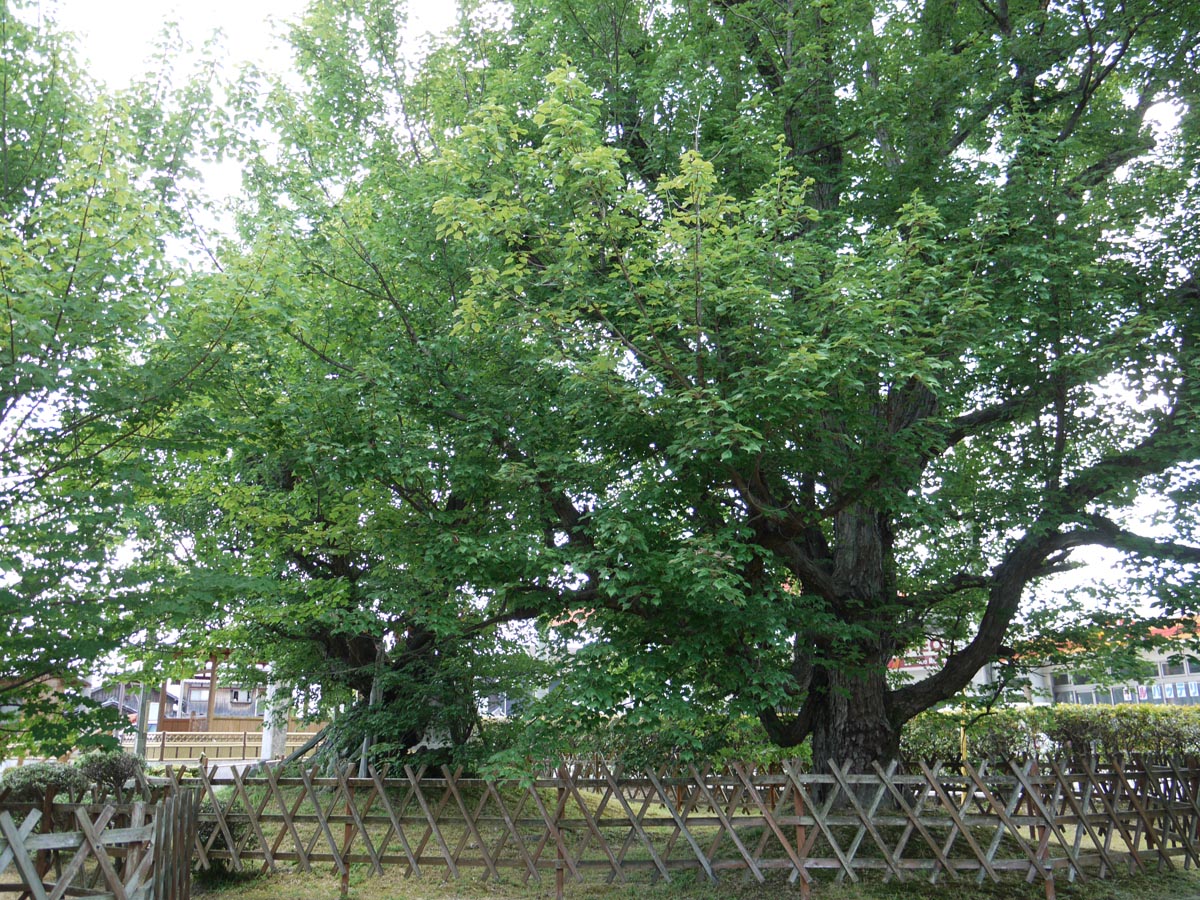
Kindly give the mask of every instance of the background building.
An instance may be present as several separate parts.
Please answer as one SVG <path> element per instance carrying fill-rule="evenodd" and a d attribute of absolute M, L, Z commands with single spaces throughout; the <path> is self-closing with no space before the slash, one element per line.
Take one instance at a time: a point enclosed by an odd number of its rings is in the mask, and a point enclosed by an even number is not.
<path fill-rule="evenodd" d="M 1080 675 L 1061 666 L 1049 671 L 1051 695 L 1054 703 L 1098 704 L 1143 703 L 1182 705 L 1200 704 L 1200 659 L 1171 659 L 1172 654 L 1166 651 L 1146 652 L 1143 657 L 1153 666 L 1152 674 L 1141 679 L 1131 680 L 1117 685 L 1097 684 L 1090 676 Z"/>

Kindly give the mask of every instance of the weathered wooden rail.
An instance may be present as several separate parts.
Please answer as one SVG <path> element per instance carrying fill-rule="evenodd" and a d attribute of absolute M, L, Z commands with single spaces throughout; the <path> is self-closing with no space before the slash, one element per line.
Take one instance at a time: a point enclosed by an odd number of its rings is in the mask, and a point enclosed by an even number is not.
<path fill-rule="evenodd" d="M 196 842 L 196 795 L 192 790 L 175 791 L 156 802 L 47 804 L 6 804 L 0 811 L 0 893 L 18 893 L 33 900 L 61 900 L 64 896 L 126 900 L 189 900 L 192 853 Z M 14 872 L 17 880 L 8 880 Z"/>
<path fill-rule="evenodd" d="M 455 878 L 476 869 L 484 879 L 506 876 L 528 881 L 667 879 L 686 869 L 713 881 L 730 872 L 797 882 L 805 895 L 820 878 L 855 881 L 863 878 L 996 881 L 1005 876 L 1044 881 L 1049 898 L 1058 879 L 1085 881 L 1117 872 L 1200 864 L 1200 767 L 1138 761 L 1099 768 L 1088 763 L 1070 771 L 1057 763 L 935 767 L 900 774 L 895 765 L 859 775 L 833 766 L 824 774 L 805 773 L 791 763 L 769 773 L 734 764 L 719 772 L 692 766 L 635 773 L 600 765 L 590 770 L 568 767 L 527 783 L 470 780 L 448 770 L 412 769 L 353 778 L 345 769 L 325 778 L 315 770 L 216 780 L 203 771 L 194 776 L 202 797 L 194 856 L 203 868 L 221 861 L 235 869 L 330 866 L 345 876 L 354 864 L 378 874 L 397 865 L 405 875 L 438 869 Z"/>
<path fill-rule="evenodd" d="M 145 754 L 148 761 L 176 765 L 197 764 L 202 757 L 210 760 L 223 759 L 258 759 L 261 755 L 263 734 L 260 730 L 237 732 L 157 732 L 146 736 Z M 288 733 L 285 752 L 289 753 L 300 747 L 313 736 L 307 733 Z M 135 738 L 122 738 L 122 748 L 131 753 L 135 745 Z"/>

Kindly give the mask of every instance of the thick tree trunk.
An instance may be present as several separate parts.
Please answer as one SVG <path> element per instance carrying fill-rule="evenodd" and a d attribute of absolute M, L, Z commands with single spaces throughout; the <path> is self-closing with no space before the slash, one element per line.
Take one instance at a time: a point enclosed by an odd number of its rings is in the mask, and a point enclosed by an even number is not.
<path fill-rule="evenodd" d="M 900 737 L 890 718 L 886 667 L 896 648 L 895 595 L 891 532 L 885 515 L 865 504 L 854 503 L 836 515 L 835 523 L 836 546 L 832 576 L 837 596 L 832 605 L 841 621 L 862 634 L 855 641 L 834 641 L 835 657 L 822 665 L 821 678 L 815 682 L 819 689 L 809 696 L 814 765 L 823 772 L 831 760 L 839 765 L 849 764 L 852 772 L 869 771 L 871 762 L 885 763 L 897 755 Z"/>
<path fill-rule="evenodd" d="M 833 670 L 826 673 L 829 685 L 823 696 L 809 698 L 812 705 L 812 741 L 814 769 L 818 772 L 827 771 L 830 760 L 840 766 L 849 763 L 851 773 L 871 771 L 871 763 L 877 761 L 884 765 L 897 756 L 899 748 L 899 730 L 891 722 L 886 700 L 888 689 L 885 672 L 843 671 Z"/>

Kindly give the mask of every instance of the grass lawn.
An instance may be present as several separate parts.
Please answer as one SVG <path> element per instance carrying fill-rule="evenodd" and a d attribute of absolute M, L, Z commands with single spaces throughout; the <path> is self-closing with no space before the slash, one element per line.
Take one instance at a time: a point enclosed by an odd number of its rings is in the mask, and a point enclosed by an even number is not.
<path fill-rule="evenodd" d="M 503 898 L 507 900 L 530 900 L 555 896 L 552 879 L 523 887 L 518 880 L 498 883 L 469 875 L 456 882 L 434 877 L 404 879 L 398 875 L 370 876 L 365 871 L 352 873 L 349 896 L 353 900 L 447 900 L 451 898 Z M 1044 885 L 1007 882 L 999 885 L 988 882 L 978 886 L 972 877 L 935 884 L 913 878 L 903 884 L 875 882 L 858 886 L 819 882 L 813 886 L 813 900 L 987 900 L 1045 900 Z M 566 900 L 616 900 L 622 898 L 645 900 L 721 900 L 725 898 L 800 897 L 799 889 L 775 880 L 763 885 L 730 874 L 717 886 L 696 883 L 690 875 L 678 874 L 670 884 L 566 884 Z M 197 878 L 192 892 L 196 900 L 338 900 L 340 893 L 340 878 L 326 870 L 320 873 Z M 1200 900 L 1200 872 L 1190 870 L 1073 884 L 1060 880 L 1057 884 L 1057 897 L 1068 900 Z"/>

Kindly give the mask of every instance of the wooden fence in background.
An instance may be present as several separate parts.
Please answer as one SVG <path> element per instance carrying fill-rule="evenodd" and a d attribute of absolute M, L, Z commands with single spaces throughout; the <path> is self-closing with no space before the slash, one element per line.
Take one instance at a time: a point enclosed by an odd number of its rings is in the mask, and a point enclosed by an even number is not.
<path fill-rule="evenodd" d="M 294 865 L 305 871 L 328 863 L 345 878 L 352 864 L 378 874 L 397 866 L 405 875 L 440 870 L 455 878 L 475 869 L 485 878 L 555 879 L 560 892 L 564 881 L 663 879 L 685 869 L 713 882 L 733 871 L 762 882 L 772 878 L 797 883 L 805 896 L 819 879 L 856 882 L 865 877 L 983 882 L 1008 876 L 1044 882 L 1050 898 L 1057 880 L 1081 881 L 1150 868 L 1200 864 L 1200 766 L 1136 761 L 1101 768 L 1087 763 L 1069 770 L 1059 763 L 921 767 L 901 774 L 895 765 L 858 775 L 832 765 L 825 774 L 812 774 L 786 763 L 773 772 L 735 764 L 719 772 L 692 766 L 635 773 L 602 764 L 566 766 L 528 783 L 470 780 L 448 770 L 412 769 L 353 778 L 347 769 L 323 776 L 316 770 L 215 779 L 202 771 L 191 777 L 202 793 L 195 858 L 203 868 L 222 860 L 236 870 Z M 176 772 L 172 784 L 189 784 Z"/>
<path fill-rule="evenodd" d="M 71 803 L 42 805 L 4 803 L 0 810 L 0 893 L 18 893 L 33 900 L 59 900 L 65 896 L 107 898 L 118 900 L 189 900 L 191 866 L 196 840 L 197 795 L 191 790 L 175 791 L 150 804 L 142 799 L 131 803 Z M 10 881 L 10 869 L 18 880 Z"/>
<path fill-rule="evenodd" d="M 214 716 L 210 729 L 215 732 L 254 732 L 262 730 L 263 720 L 261 716 Z M 162 720 L 160 731 L 170 733 L 203 733 L 209 730 L 209 723 L 206 716 L 193 716 L 168 718 Z M 302 722 L 290 718 L 287 729 L 288 734 L 310 736 L 322 730 L 329 723 L 323 722 Z"/>
<path fill-rule="evenodd" d="M 145 756 L 149 763 L 169 763 L 176 766 L 198 763 L 202 755 L 209 760 L 226 759 L 258 759 L 261 755 L 263 733 L 259 730 L 247 732 L 158 732 L 147 735 Z M 300 747 L 314 735 L 307 733 L 289 733 L 286 742 L 286 753 L 290 753 Z M 136 740 L 131 737 L 123 737 L 122 748 L 131 752 Z"/>

